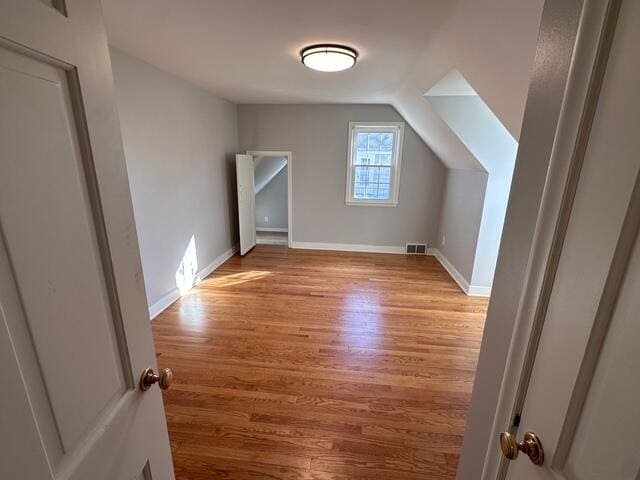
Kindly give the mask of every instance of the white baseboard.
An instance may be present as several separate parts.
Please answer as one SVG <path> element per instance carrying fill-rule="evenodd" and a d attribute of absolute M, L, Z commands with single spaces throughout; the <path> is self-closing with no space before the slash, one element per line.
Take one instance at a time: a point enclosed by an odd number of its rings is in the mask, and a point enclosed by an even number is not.
<path fill-rule="evenodd" d="M 489 297 L 491 292 L 491 287 L 485 286 L 470 285 L 466 280 L 446 258 L 440 251 L 434 248 L 429 248 L 427 253 L 436 257 L 441 264 L 463 291 L 465 293 L 469 296 Z"/>
<path fill-rule="evenodd" d="M 257 238 L 256 240 L 256 244 L 259 245 L 276 245 L 287 246 L 288 244 L 288 239 L 284 238 L 285 239 L 263 239 Z"/>
<path fill-rule="evenodd" d="M 208 265 L 200 270 L 197 274 L 194 281 L 194 287 L 198 284 L 230 258 L 239 250 L 239 245 L 234 245 L 233 247 L 226 251 L 216 258 Z M 149 312 L 151 321 L 181 297 L 179 289 L 176 287 L 149 307 Z"/>
<path fill-rule="evenodd" d="M 167 294 L 154 303 L 149 307 L 149 314 L 151 321 L 167 308 L 180 298 L 180 292 L 178 288 L 174 288 Z"/>
<path fill-rule="evenodd" d="M 405 246 L 380 246 L 374 245 L 352 244 L 326 243 L 311 242 L 291 241 L 291 248 L 298 249 L 322 250 L 355 252 L 378 253 L 405 254 Z"/>
<path fill-rule="evenodd" d="M 262 227 L 258 227 L 257 226 L 256 231 L 260 232 L 277 232 L 286 233 L 288 232 L 288 228 Z"/>
<path fill-rule="evenodd" d="M 491 287 L 487 286 L 470 285 L 469 287 L 469 291 L 465 293 L 470 296 L 486 297 L 490 297 L 491 293 Z"/>

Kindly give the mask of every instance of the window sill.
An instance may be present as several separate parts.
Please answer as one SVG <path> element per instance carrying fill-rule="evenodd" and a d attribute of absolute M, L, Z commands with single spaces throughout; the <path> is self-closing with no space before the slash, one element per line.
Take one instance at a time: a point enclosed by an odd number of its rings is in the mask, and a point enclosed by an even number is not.
<path fill-rule="evenodd" d="M 388 202 L 363 201 L 347 201 L 344 203 L 348 206 L 367 206 L 372 207 L 370 206 L 387 207 L 397 207 L 398 203 Z"/>

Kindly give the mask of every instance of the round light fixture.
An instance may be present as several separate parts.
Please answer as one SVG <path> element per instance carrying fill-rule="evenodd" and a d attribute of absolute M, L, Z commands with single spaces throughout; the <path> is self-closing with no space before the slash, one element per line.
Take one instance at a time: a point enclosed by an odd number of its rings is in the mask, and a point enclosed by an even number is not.
<path fill-rule="evenodd" d="M 329 44 L 322 44 L 320 45 L 313 45 L 305 48 L 300 52 L 302 63 L 306 66 L 312 69 L 324 72 L 335 72 L 349 69 L 355 65 L 358 54 L 356 50 L 346 46 Z"/>

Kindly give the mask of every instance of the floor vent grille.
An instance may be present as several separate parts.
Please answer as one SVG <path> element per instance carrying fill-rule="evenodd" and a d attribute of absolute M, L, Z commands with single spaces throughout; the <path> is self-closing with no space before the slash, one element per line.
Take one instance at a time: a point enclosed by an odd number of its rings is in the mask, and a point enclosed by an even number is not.
<path fill-rule="evenodd" d="M 405 253 L 409 255 L 426 255 L 427 253 L 427 246 L 426 244 L 416 243 L 407 243 Z"/>

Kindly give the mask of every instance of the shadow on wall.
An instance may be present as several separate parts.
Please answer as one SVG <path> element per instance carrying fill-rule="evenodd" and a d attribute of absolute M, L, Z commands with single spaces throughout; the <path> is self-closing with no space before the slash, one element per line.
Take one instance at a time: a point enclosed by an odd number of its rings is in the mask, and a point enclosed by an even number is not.
<path fill-rule="evenodd" d="M 227 180 L 227 185 L 229 185 L 227 202 L 228 208 L 227 213 L 227 224 L 230 225 L 232 234 L 232 244 L 239 243 L 238 205 L 237 207 L 237 186 L 235 157 L 236 153 L 229 153 L 225 159 L 225 172 Z"/>

